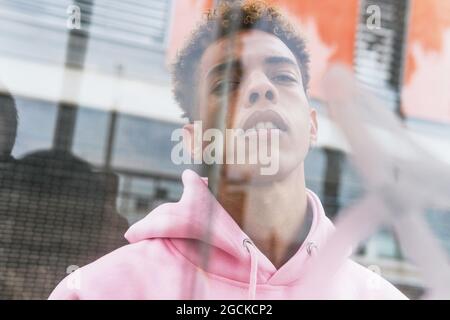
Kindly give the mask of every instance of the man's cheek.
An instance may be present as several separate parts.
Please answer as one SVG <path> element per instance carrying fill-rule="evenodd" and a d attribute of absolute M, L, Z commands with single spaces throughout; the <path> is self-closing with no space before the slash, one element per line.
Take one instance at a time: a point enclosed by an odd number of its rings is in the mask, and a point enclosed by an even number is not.
<path fill-rule="evenodd" d="M 297 124 L 293 123 L 293 127 L 289 135 L 288 134 L 288 139 L 281 140 L 282 147 L 291 149 L 297 152 L 303 152 L 303 148 L 304 149 L 309 146 L 310 134 L 308 124 L 302 122 Z"/>
<path fill-rule="evenodd" d="M 242 119 L 242 111 L 243 111 L 236 102 L 235 99 L 233 99 L 229 101 L 227 117 L 227 128 L 237 128 L 238 124 L 240 123 L 240 119 Z"/>
<path fill-rule="evenodd" d="M 234 129 L 240 128 L 239 127 L 239 125 L 243 122 L 244 116 L 244 112 L 243 114 L 242 110 L 235 110 L 238 108 L 235 106 L 233 106 L 234 111 L 229 114 L 227 121 L 227 128 Z"/>

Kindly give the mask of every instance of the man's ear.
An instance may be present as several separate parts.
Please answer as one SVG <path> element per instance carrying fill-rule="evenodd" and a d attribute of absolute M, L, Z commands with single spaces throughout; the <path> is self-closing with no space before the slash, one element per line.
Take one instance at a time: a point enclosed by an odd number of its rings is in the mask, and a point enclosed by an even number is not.
<path fill-rule="evenodd" d="M 317 142 L 318 132 L 317 112 L 314 108 L 310 108 L 310 135 L 311 143 L 313 143 Z"/>

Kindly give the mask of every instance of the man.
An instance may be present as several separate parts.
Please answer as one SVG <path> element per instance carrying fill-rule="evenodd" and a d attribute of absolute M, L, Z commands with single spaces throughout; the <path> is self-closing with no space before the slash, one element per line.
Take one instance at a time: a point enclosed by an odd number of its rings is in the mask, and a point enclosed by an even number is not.
<path fill-rule="evenodd" d="M 11 154 L 15 143 L 17 131 L 18 121 L 18 115 L 14 99 L 12 97 L 8 92 L 3 92 L 5 93 L 0 93 L 0 162 L 10 162 L 14 160 Z"/>
<path fill-rule="evenodd" d="M 333 230 L 332 223 L 326 218 L 319 198 L 305 187 L 304 161 L 311 143 L 315 141 L 318 131 L 316 112 L 310 108 L 306 92 L 308 83 L 308 57 L 304 43 L 288 22 L 276 9 L 261 2 L 245 1 L 221 6 L 207 16 L 207 20 L 198 28 L 178 58 L 174 71 L 174 94 L 189 120 L 184 127 L 185 145 L 193 158 L 204 154 L 204 148 L 196 148 L 196 121 L 201 121 L 203 130 L 213 129 L 225 107 L 225 127 L 243 133 L 245 138 L 232 145 L 226 137 L 223 158 L 238 149 L 245 149 L 245 160 L 250 159 L 259 147 L 265 145 L 272 159 L 278 163 L 277 170 L 267 175 L 261 174 L 262 162 L 246 163 L 226 162 L 222 169 L 216 198 L 210 193 L 206 181 L 193 171 L 187 170 L 183 173 L 184 192 L 180 202 L 162 205 L 131 227 L 125 235 L 131 244 L 117 250 L 72 274 L 59 284 L 50 297 L 54 299 L 292 299 L 312 298 L 365 299 L 376 298 L 399 299 L 405 298 L 396 288 L 372 272 L 349 260 L 333 273 L 327 288 L 302 288 L 302 280 L 308 277 L 308 264 Z M 257 149 L 251 149 L 251 141 L 256 141 Z"/>
<path fill-rule="evenodd" d="M 0 242 L 4 247 L 7 243 L 11 233 L 9 227 L 12 223 L 14 218 L 11 212 L 11 188 L 14 186 L 17 163 L 12 155 L 12 151 L 15 144 L 18 124 L 18 114 L 14 98 L 5 88 L 0 94 Z M 3 277 L 0 280 L 0 299 L 13 299 L 14 285 Z M 6 257 L 5 250 L 0 250 L 0 261 L 2 261 L 0 268 L 0 274 L 6 274 L 7 266 L 3 261 L 9 261 Z M 0 87 L 4 87 L 0 82 Z"/>
<path fill-rule="evenodd" d="M 3 228 L 0 227 L 0 241 L 7 244 L 0 254 L 0 259 L 9 262 L 0 264 L 0 273 L 4 274 L 4 280 L 11 285 L 0 292 L 0 298 L 23 299 L 41 299 L 46 298 L 69 269 L 89 263 L 125 244 L 123 233 L 128 229 L 128 222 L 116 211 L 116 203 L 118 179 L 113 173 L 95 172 L 89 163 L 66 151 L 50 149 L 34 151 L 20 158 L 15 169 L 0 185 L 0 222 L 3 222 Z M 23 283 L 19 287 L 13 283 Z"/>

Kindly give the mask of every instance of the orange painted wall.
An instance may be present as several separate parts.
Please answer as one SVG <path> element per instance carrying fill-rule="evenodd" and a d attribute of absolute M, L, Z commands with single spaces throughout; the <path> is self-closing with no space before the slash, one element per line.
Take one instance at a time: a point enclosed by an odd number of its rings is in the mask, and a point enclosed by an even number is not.
<path fill-rule="evenodd" d="M 181 47 L 184 42 L 189 36 L 190 33 L 198 22 L 200 21 L 204 12 L 213 5 L 213 0 L 175 0 L 173 3 L 173 8 L 171 20 L 170 32 L 168 42 L 168 47 L 166 57 L 167 62 L 171 63 L 175 57 L 177 52 Z"/>
<path fill-rule="evenodd" d="M 450 0 L 410 0 L 410 14 L 408 25 L 407 45 L 404 78 L 402 93 L 402 111 L 406 116 L 441 122 L 450 122 Z M 353 61 L 355 34 L 358 16 L 359 0 L 267 0 L 280 6 L 295 22 L 306 39 L 311 56 L 311 74 L 310 95 L 316 97 L 321 98 L 320 81 L 322 76 L 332 62 L 340 62 L 351 66 Z M 170 62 L 206 9 L 212 6 L 214 0 L 176 0 L 167 57 Z"/>
<path fill-rule="evenodd" d="M 408 36 L 407 41 L 407 50 L 404 80 L 404 86 L 402 92 L 402 111 L 407 116 L 441 122 L 450 122 L 450 0 L 412 0 L 411 4 Z"/>
<path fill-rule="evenodd" d="M 317 25 L 318 30 L 318 34 L 323 42 L 336 48 L 331 57 L 330 61 L 334 62 L 338 61 L 352 66 L 354 49 L 355 31 L 357 22 L 359 6 L 359 1 L 355 0 L 345 0 L 341 1 L 331 0 L 301 0 L 297 1 L 287 0 L 272 0 L 271 2 L 276 4 L 302 21 L 306 21 L 309 19 L 313 19 Z"/>
<path fill-rule="evenodd" d="M 285 0 L 270 0 L 270 2 L 278 5 L 296 23 L 298 28 L 307 40 L 307 46 L 310 53 L 311 60 L 310 69 L 311 76 L 310 89 L 310 96 L 320 98 L 324 96 L 321 87 L 321 80 L 331 63 L 339 62 L 352 66 L 354 53 L 354 45 L 358 15 L 359 5 L 359 0 L 301 0 L 297 1 Z"/>
<path fill-rule="evenodd" d="M 353 61 L 353 52 L 359 2 L 358 0 L 267 0 L 270 2 L 276 4 L 290 16 L 294 22 L 298 24 L 299 29 L 306 39 L 311 56 L 311 72 L 310 95 L 317 97 L 322 96 L 320 88 L 320 80 L 328 65 L 333 62 L 340 62 L 351 66 Z M 212 5 L 213 1 L 201 0 L 177 0 L 175 10 L 168 54 L 168 60 L 171 61 L 194 25 L 201 18 L 204 11 Z"/>

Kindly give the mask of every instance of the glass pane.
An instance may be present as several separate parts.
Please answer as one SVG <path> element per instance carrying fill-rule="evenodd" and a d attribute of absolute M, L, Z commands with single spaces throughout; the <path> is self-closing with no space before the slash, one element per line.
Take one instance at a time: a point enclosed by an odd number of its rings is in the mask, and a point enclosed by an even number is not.
<path fill-rule="evenodd" d="M 448 0 L 413 1 L 357 0 L 337 1 L 179 0 L 0 0 L 0 245 L 0 299 L 46 299 L 51 298 L 104 299 L 317 299 L 442 298 L 442 292 L 449 292 L 450 213 L 450 138 L 449 88 L 450 6 Z"/>

